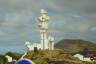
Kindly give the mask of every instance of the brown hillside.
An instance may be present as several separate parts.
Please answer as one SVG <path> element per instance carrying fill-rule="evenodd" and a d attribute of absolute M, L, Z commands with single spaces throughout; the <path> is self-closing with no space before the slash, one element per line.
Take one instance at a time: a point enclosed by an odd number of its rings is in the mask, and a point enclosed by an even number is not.
<path fill-rule="evenodd" d="M 73 53 L 77 52 L 82 51 L 85 49 L 92 50 L 96 50 L 96 44 L 91 42 L 77 39 L 64 39 L 66 40 L 62 40 L 56 44 L 55 43 L 55 48 L 58 48 L 63 50 L 67 52 Z"/>
<path fill-rule="evenodd" d="M 27 55 L 24 57 L 26 58 L 34 60 L 38 59 L 42 59 L 48 61 L 65 61 L 70 63 L 77 64 L 78 62 L 78 64 L 82 62 L 78 59 L 76 58 L 75 58 L 69 53 L 65 52 L 62 50 L 57 49 L 52 51 L 48 50 L 44 50 L 36 52 L 30 51 L 28 51 Z"/>

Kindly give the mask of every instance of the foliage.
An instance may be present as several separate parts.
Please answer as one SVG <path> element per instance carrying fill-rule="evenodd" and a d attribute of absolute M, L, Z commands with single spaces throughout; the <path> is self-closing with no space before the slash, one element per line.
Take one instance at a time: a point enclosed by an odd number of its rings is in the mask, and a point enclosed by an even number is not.
<path fill-rule="evenodd" d="M 7 62 L 7 60 L 4 55 L 0 55 L 0 63 L 6 64 Z"/>
<path fill-rule="evenodd" d="M 94 58 L 95 63 L 96 62 L 96 58 Z"/>
<path fill-rule="evenodd" d="M 18 56 L 15 56 L 13 53 L 9 52 L 5 54 L 8 55 L 12 57 L 12 58 L 17 60 L 21 57 Z"/>
<path fill-rule="evenodd" d="M 83 62 L 80 64 L 96 64 L 96 62 Z"/>
<path fill-rule="evenodd" d="M 48 64 L 48 62 L 44 60 L 40 59 L 36 59 L 34 62 L 37 64 Z"/>

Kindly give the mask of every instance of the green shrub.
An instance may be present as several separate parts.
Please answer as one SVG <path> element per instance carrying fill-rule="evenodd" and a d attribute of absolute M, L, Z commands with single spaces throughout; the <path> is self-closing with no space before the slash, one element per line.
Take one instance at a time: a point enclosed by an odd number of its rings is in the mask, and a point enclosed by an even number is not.
<path fill-rule="evenodd" d="M 14 59 L 18 60 L 20 57 L 19 56 L 15 56 L 13 53 L 9 52 L 4 55 L 6 55 L 10 56 Z"/>
<path fill-rule="evenodd" d="M 96 64 L 96 62 L 83 62 L 80 64 Z"/>
<path fill-rule="evenodd" d="M 48 64 L 48 62 L 44 60 L 40 59 L 36 59 L 34 62 L 37 64 Z"/>
<path fill-rule="evenodd" d="M 7 63 L 7 60 L 4 55 L 0 55 L 0 63 L 5 64 Z"/>

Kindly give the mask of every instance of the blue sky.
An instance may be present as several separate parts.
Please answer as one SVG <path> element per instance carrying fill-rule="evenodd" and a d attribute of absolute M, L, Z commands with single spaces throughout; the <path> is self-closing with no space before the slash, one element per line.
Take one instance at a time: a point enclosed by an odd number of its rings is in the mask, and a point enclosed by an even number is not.
<path fill-rule="evenodd" d="M 57 42 L 63 39 L 80 39 L 90 41 L 96 43 L 96 0 L 0 0 L 0 53 L 10 51 L 15 51 L 20 52 L 25 49 L 24 45 L 25 41 L 29 41 L 33 43 L 36 42 L 40 42 L 40 38 L 38 25 L 38 21 L 37 19 L 40 15 L 40 9 L 44 9 L 48 11 L 48 14 L 50 17 L 51 18 L 49 24 L 48 34 L 50 34 L 55 37 L 55 42 Z"/>

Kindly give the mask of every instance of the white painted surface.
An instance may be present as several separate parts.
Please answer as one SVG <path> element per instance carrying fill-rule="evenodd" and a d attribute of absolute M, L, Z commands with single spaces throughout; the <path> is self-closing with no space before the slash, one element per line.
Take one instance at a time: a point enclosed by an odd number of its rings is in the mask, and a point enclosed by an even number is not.
<path fill-rule="evenodd" d="M 74 57 L 76 57 L 82 61 L 84 61 L 91 62 L 90 57 L 84 57 L 83 55 L 79 54 L 75 54 Z"/>
<path fill-rule="evenodd" d="M 90 57 L 86 57 L 86 59 L 85 57 L 83 61 L 91 62 Z"/>
<path fill-rule="evenodd" d="M 12 62 L 12 57 L 7 55 L 5 57 L 7 58 L 8 62 Z"/>
<path fill-rule="evenodd" d="M 30 42 L 26 42 L 25 45 L 27 46 L 28 50 L 31 50 L 29 51 L 34 50 L 34 47 L 37 47 L 37 49 L 46 50 L 46 49 L 53 50 L 54 50 L 54 38 L 50 36 L 51 37 L 47 38 L 47 34 L 48 24 L 49 16 L 46 15 L 47 13 L 48 12 L 43 9 L 41 9 L 40 14 L 41 12 L 41 16 L 39 17 L 40 25 L 39 23 L 40 32 L 40 36 L 41 42 L 39 43 L 35 43 L 31 44 Z"/>
<path fill-rule="evenodd" d="M 74 57 L 76 57 L 82 61 L 83 61 L 83 55 L 79 54 L 75 54 Z"/>

